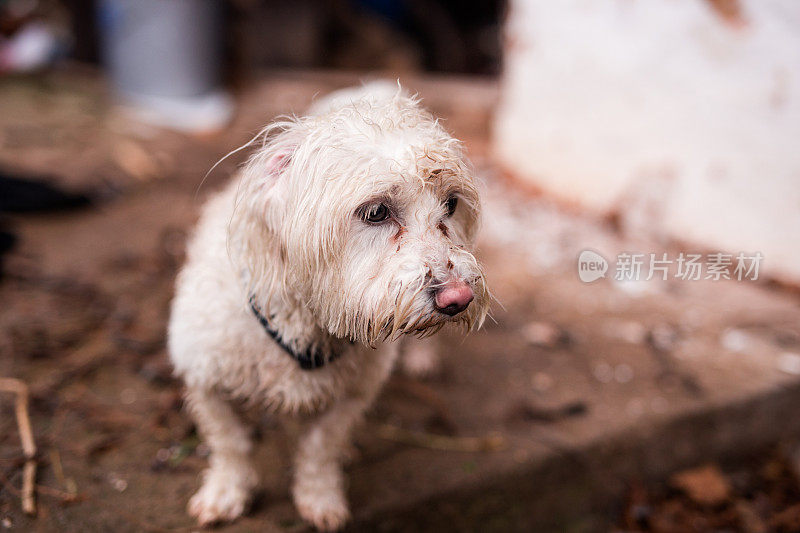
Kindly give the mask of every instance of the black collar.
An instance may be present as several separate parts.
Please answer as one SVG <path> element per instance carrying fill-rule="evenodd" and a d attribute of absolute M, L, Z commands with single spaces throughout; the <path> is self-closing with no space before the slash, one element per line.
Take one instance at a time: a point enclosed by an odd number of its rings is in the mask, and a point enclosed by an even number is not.
<path fill-rule="evenodd" d="M 269 321 L 260 311 L 252 296 L 249 301 L 251 310 L 268 335 L 290 356 L 296 361 L 303 370 L 313 370 L 323 367 L 326 363 L 331 362 L 339 357 L 340 353 L 332 352 L 327 357 L 322 353 L 309 347 L 306 351 L 299 353 L 285 343 L 280 333 L 270 325 Z"/>

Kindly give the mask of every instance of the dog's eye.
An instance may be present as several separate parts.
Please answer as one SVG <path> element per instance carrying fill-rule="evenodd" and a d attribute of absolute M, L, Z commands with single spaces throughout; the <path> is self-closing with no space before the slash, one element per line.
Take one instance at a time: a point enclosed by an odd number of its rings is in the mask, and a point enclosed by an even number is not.
<path fill-rule="evenodd" d="M 447 217 L 449 217 L 453 215 L 457 207 L 458 203 L 458 196 L 451 196 L 447 199 L 446 203 Z"/>
<path fill-rule="evenodd" d="M 379 223 L 384 221 L 388 219 L 390 212 L 388 207 L 385 204 L 381 203 L 367 207 L 364 217 L 365 221 L 372 223 Z"/>

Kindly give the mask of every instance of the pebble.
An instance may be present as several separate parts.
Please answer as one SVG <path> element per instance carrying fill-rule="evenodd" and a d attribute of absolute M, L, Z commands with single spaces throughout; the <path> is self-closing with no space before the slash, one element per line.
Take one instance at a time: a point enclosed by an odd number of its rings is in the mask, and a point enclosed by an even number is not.
<path fill-rule="evenodd" d="M 132 141 L 125 141 L 120 143 L 113 149 L 113 157 L 116 164 L 124 171 L 131 176 L 139 180 L 146 181 L 161 176 L 159 165 L 146 149 L 139 144 Z"/>
<path fill-rule="evenodd" d="M 713 506 L 720 505 L 729 499 L 731 491 L 730 483 L 717 466 L 713 465 L 709 465 L 679 472 L 670 478 L 670 485 L 683 491 L 691 499 L 700 505 Z"/>
<path fill-rule="evenodd" d="M 659 396 L 652 399 L 650 406 L 653 412 L 660 414 L 664 413 L 668 410 L 669 402 L 663 397 Z"/>
<path fill-rule="evenodd" d="M 168 461 L 171 457 L 171 453 L 169 449 L 165 448 L 161 448 L 157 451 L 156 456 L 156 458 L 159 462 L 164 463 Z"/>
<path fill-rule="evenodd" d="M 609 364 L 604 362 L 600 362 L 594 366 L 593 373 L 595 378 L 602 383 L 607 383 L 611 382 L 614 378 L 614 368 Z"/>
<path fill-rule="evenodd" d="M 124 492 L 127 488 L 128 482 L 120 477 L 116 473 L 112 472 L 108 475 L 108 479 L 113 488 L 119 492 Z"/>
<path fill-rule="evenodd" d="M 789 352 L 784 352 L 778 357 L 777 364 L 778 369 L 786 373 L 794 375 L 800 375 L 800 354 Z"/>
<path fill-rule="evenodd" d="M 128 388 L 124 388 L 120 393 L 120 400 L 123 404 L 128 405 L 132 405 L 136 400 L 137 396 L 135 390 Z"/>
<path fill-rule="evenodd" d="M 547 347 L 553 347 L 558 343 L 562 335 L 561 331 L 558 327 L 551 323 L 538 321 L 534 321 L 525 326 L 522 332 L 523 336 L 528 343 L 538 346 Z"/>
<path fill-rule="evenodd" d="M 553 384 L 553 378 L 549 374 L 542 372 L 538 372 L 533 375 L 532 380 L 532 387 L 536 390 L 540 392 L 545 392 L 551 388 Z"/>
<path fill-rule="evenodd" d="M 643 414 L 645 409 L 644 401 L 640 398 L 632 398 L 628 403 L 625 408 L 626 414 L 632 418 L 637 418 Z"/>
<path fill-rule="evenodd" d="M 631 381 L 634 376 L 634 372 L 632 368 L 628 365 L 623 363 L 616 366 L 614 370 L 614 379 L 619 383 L 627 383 Z"/>
<path fill-rule="evenodd" d="M 752 338 L 748 333 L 739 329 L 729 328 L 724 330 L 720 338 L 720 343 L 726 350 L 739 353 L 747 351 L 752 345 Z"/>
<path fill-rule="evenodd" d="M 672 352 L 678 340 L 678 333 L 675 328 L 668 324 L 658 324 L 650 332 L 650 337 L 653 347 L 657 350 L 664 352 Z"/>
<path fill-rule="evenodd" d="M 641 344 L 645 341 L 647 334 L 647 329 L 641 323 L 634 321 L 615 321 L 608 322 L 604 326 L 604 332 L 608 337 L 623 340 L 632 344 Z"/>

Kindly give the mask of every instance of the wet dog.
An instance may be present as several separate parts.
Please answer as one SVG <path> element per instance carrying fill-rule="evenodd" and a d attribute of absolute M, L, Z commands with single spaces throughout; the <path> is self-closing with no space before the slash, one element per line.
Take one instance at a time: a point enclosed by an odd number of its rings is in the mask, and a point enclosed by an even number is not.
<path fill-rule="evenodd" d="M 306 116 L 278 120 L 259 133 L 253 155 L 227 188 L 208 202 L 188 248 L 188 259 L 179 276 L 169 327 L 169 349 L 176 372 L 186 383 L 188 406 L 212 455 L 201 486 L 187 507 L 201 524 L 234 519 L 244 512 L 258 479 L 250 459 L 251 432 L 232 406 L 241 401 L 287 416 L 302 414 L 303 431 L 296 455 L 292 494 L 300 516 L 321 530 L 338 530 L 349 517 L 340 460 L 349 443 L 349 435 L 388 377 L 397 357 L 397 339 L 405 334 L 427 337 L 449 324 L 478 328 L 486 316 L 488 301 L 483 273 L 472 252 L 481 207 L 476 183 L 459 142 L 448 134 L 419 101 L 392 84 L 376 83 L 335 93 L 316 103 Z"/>

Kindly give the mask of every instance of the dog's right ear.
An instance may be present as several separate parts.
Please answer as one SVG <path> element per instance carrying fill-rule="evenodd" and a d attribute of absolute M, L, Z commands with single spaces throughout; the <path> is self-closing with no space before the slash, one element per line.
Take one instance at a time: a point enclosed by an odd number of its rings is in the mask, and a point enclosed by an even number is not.
<path fill-rule="evenodd" d="M 263 171 L 266 178 L 266 185 L 270 187 L 277 181 L 289 165 L 294 151 L 294 147 L 281 147 L 279 150 L 269 156 L 266 161 Z"/>
<path fill-rule="evenodd" d="M 261 145 L 254 152 L 246 163 L 243 174 L 245 183 L 249 190 L 249 194 L 260 194 L 271 189 L 286 172 L 290 165 L 302 139 L 302 134 L 297 121 L 289 120 L 272 123 L 266 127 L 248 143 L 244 146 Z"/>

